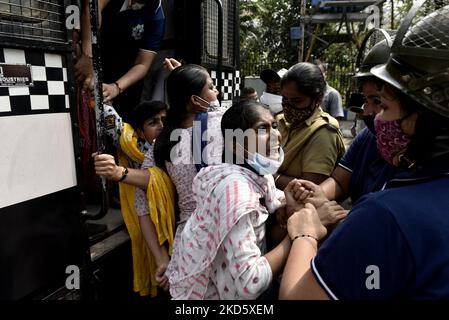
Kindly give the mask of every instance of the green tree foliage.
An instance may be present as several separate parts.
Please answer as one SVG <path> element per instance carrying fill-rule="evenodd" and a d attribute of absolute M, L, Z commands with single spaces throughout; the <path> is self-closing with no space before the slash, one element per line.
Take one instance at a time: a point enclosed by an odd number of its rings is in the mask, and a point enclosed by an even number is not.
<path fill-rule="evenodd" d="M 283 67 L 287 68 L 298 61 L 298 46 L 290 41 L 290 27 L 300 26 L 300 6 L 301 0 L 240 0 L 240 59 L 243 76 L 258 75 L 262 69 L 269 68 L 277 70 Z M 321 25 L 306 25 L 305 48 L 304 58 L 308 61 L 321 60 L 329 63 L 328 81 L 342 92 L 352 91 L 355 83 L 351 83 L 351 76 L 355 69 L 356 58 L 362 41 L 366 34 L 364 23 L 342 23 L 338 22 Z M 416 0 L 385 0 L 381 5 L 382 15 L 381 26 L 388 29 L 397 29 L 407 13 Z M 336 34 L 350 34 L 351 38 L 349 42 L 338 43 Z M 436 0 L 425 5 L 435 9 L 442 0 Z M 311 1 L 307 0 L 307 13 L 312 14 Z M 327 44 L 312 35 L 326 39 Z"/>
<path fill-rule="evenodd" d="M 256 1 L 246 0 L 240 0 L 240 49 L 241 53 L 240 58 L 242 69 L 245 75 L 258 75 L 261 69 L 268 68 L 279 69 L 283 67 L 287 67 L 297 62 L 297 47 L 293 45 L 290 40 L 290 27 L 299 25 L 299 1 L 273 0 L 260 0 Z"/>

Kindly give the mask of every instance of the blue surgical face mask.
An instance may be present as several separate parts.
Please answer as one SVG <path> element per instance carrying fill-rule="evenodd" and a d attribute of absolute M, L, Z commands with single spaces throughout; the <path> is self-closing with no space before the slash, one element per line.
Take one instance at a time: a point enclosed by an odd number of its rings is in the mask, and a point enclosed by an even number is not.
<path fill-rule="evenodd" d="M 147 150 L 151 149 L 153 146 L 152 144 L 147 141 L 146 141 L 144 145 L 144 149 Z"/>
<path fill-rule="evenodd" d="M 279 168 L 282 164 L 284 160 L 284 153 L 282 148 L 280 148 L 279 153 L 279 160 L 274 160 L 264 156 L 256 152 L 252 156 L 248 155 L 247 163 L 257 172 L 261 175 L 273 174 L 276 173 Z"/>

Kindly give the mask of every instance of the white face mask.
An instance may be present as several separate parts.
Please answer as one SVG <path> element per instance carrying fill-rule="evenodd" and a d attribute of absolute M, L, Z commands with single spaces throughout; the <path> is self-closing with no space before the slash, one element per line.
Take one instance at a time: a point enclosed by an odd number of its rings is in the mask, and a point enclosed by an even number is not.
<path fill-rule="evenodd" d="M 205 112 L 214 111 L 221 106 L 218 100 L 217 99 L 209 102 L 206 100 L 198 96 L 195 96 L 204 102 L 208 104 L 207 111 L 203 111 Z"/>
<path fill-rule="evenodd" d="M 282 148 L 280 148 L 279 153 L 280 155 L 278 160 L 274 160 L 264 156 L 258 153 L 255 153 L 252 158 L 253 159 L 248 158 L 247 163 L 261 175 L 273 174 L 276 173 L 279 168 L 282 164 L 284 160 L 284 153 Z"/>
<path fill-rule="evenodd" d="M 248 155 L 247 162 L 255 171 L 261 175 L 273 174 L 276 173 L 279 168 L 282 164 L 284 160 L 284 151 L 280 146 L 279 153 L 279 160 L 274 160 L 260 154 L 256 152 L 256 153 L 252 154 L 247 151 Z M 235 146 L 243 153 L 244 148 L 239 144 Z"/>
<path fill-rule="evenodd" d="M 209 107 L 208 111 L 214 111 L 219 108 L 220 108 L 220 104 L 219 100 L 214 100 L 210 102 L 209 103 Z"/>

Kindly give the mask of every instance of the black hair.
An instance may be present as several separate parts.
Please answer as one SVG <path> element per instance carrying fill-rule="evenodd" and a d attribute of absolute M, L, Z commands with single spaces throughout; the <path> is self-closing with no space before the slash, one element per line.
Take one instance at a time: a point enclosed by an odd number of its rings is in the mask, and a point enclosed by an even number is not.
<path fill-rule="evenodd" d="M 225 129 L 233 129 L 231 130 L 241 129 L 244 131 L 250 128 L 252 128 L 259 118 L 259 112 L 260 108 L 262 108 L 269 111 L 269 108 L 265 105 L 261 103 L 251 100 L 241 100 L 232 105 L 227 111 L 223 114 L 221 122 L 221 130 L 224 137 Z"/>
<path fill-rule="evenodd" d="M 188 112 L 186 108 L 189 101 L 192 95 L 200 95 L 205 85 L 209 75 L 206 69 L 198 65 L 192 64 L 186 64 L 174 69 L 167 78 L 166 83 L 166 88 L 169 106 L 164 129 L 156 140 L 154 152 L 156 165 L 165 169 L 165 161 L 170 161 L 170 150 L 180 141 L 170 141 L 170 136 L 172 131 L 180 127 Z"/>
<path fill-rule="evenodd" d="M 193 64 L 187 64 L 174 69 L 167 78 L 166 87 L 168 102 L 170 108 L 167 117 L 168 124 L 177 127 L 182 123 L 187 113 L 186 106 L 189 100 L 192 95 L 200 95 L 207 81 L 208 73 L 206 69 L 201 66 Z"/>
<path fill-rule="evenodd" d="M 257 91 L 254 88 L 250 87 L 244 87 L 242 91 L 242 95 L 244 96 L 246 95 L 255 93 Z"/>
<path fill-rule="evenodd" d="M 249 97 L 250 94 L 256 93 L 256 91 L 254 88 L 250 87 L 246 87 L 242 90 L 242 94 L 238 96 L 235 96 L 232 101 L 232 104 L 235 104 L 245 100 L 256 100 L 254 99 Z"/>
<path fill-rule="evenodd" d="M 260 79 L 266 84 L 268 84 L 272 82 L 279 82 L 281 79 L 277 72 L 273 71 L 275 70 L 268 69 L 264 69 L 266 70 L 262 70 L 260 74 Z"/>
<path fill-rule="evenodd" d="M 143 129 L 144 122 L 155 116 L 162 111 L 167 111 L 168 107 L 164 102 L 158 101 L 142 101 L 134 108 L 132 114 L 130 123 L 134 129 L 139 129 L 137 128 Z"/>
<path fill-rule="evenodd" d="M 291 67 L 281 80 L 281 88 L 290 83 L 295 83 L 297 90 L 303 94 L 309 97 L 313 100 L 322 98 L 326 89 L 326 83 L 322 73 L 318 66 L 311 63 L 303 62 L 298 63 Z"/>
<path fill-rule="evenodd" d="M 265 105 L 255 101 L 251 100 L 240 100 L 235 103 L 223 114 L 221 122 L 221 131 L 224 138 L 226 137 L 225 132 L 230 129 L 231 130 L 235 130 L 240 129 L 244 131 L 253 127 L 255 123 L 259 120 L 260 116 L 260 111 L 261 109 L 269 111 L 269 108 Z M 225 149 L 223 155 L 223 162 L 225 162 Z M 226 148 L 226 140 L 225 142 L 224 148 Z"/>
<path fill-rule="evenodd" d="M 359 89 L 360 92 L 364 91 L 363 90 L 363 85 L 366 83 L 372 83 L 379 89 L 377 90 L 381 90 L 381 89 L 383 82 L 382 80 L 374 76 L 365 76 L 367 77 L 363 77 L 357 78 L 357 82 Z"/>

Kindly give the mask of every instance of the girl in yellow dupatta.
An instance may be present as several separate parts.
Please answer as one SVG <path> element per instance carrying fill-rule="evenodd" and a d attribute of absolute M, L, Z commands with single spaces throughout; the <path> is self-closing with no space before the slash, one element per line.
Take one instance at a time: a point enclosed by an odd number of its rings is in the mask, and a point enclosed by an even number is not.
<path fill-rule="evenodd" d="M 130 236 L 132 245 L 134 280 L 134 290 L 142 296 L 149 295 L 153 296 L 157 295 L 157 286 L 168 289 L 168 281 L 164 275 L 173 243 L 174 213 L 174 187 L 166 174 L 158 168 L 154 167 L 152 143 L 162 130 L 167 108 L 163 102 L 143 102 L 135 108 L 133 115 L 133 127 L 125 122 L 121 127 L 119 141 L 119 165 L 117 166 L 112 156 L 105 154 L 95 156 L 96 173 L 111 180 L 120 182 L 120 197 L 122 214 Z M 144 155 L 137 143 L 139 138 L 147 142 L 144 149 L 149 149 Z M 140 169 L 131 169 L 136 162 L 142 164 Z"/>

